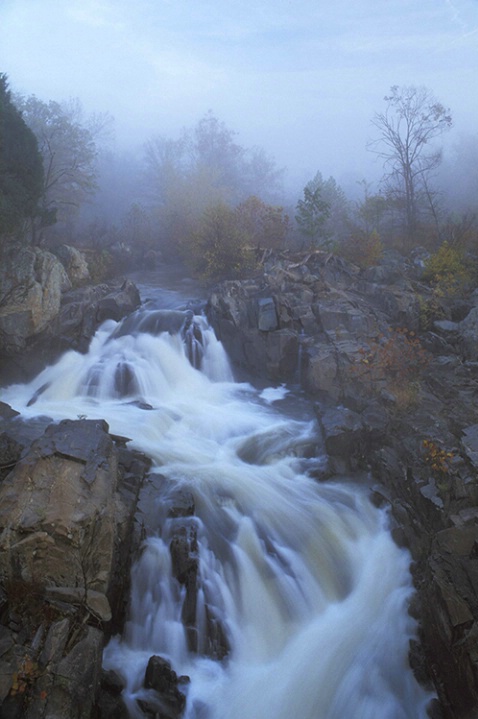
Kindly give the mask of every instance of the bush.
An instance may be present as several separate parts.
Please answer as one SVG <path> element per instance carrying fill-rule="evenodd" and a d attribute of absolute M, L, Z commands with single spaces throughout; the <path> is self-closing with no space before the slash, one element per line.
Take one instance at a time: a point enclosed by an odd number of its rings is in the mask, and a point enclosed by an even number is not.
<path fill-rule="evenodd" d="M 369 343 L 368 348 L 362 348 L 359 352 L 359 359 L 352 369 L 354 375 L 364 384 L 367 391 L 375 393 L 385 389 L 390 390 L 395 397 L 399 407 L 405 408 L 415 403 L 418 395 L 420 377 L 429 362 L 429 356 L 415 333 L 404 328 L 392 329 L 388 336 L 381 335 L 375 340 Z"/>
<path fill-rule="evenodd" d="M 467 260 L 464 253 L 461 249 L 444 241 L 439 248 L 426 262 L 423 278 L 431 284 L 439 296 L 448 296 L 449 297 L 464 293 L 472 282 L 474 271 Z"/>
<path fill-rule="evenodd" d="M 381 258 L 383 253 L 383 246 L 379 234 L 375 231 L 368 233 L 360 233 L 350 238 L 341 244 L 339 250 L 340 255 L 350 262 L 357 265 L 362 269 L 377 265 Z"/>
<path fill-rule="evenodd" d="M 219 203 L 208 208 L 203 214 L 197 231 L 192 233 L 182 244 L 183 254 L 195 273 L 206 280 L 241 277 L 253 268 L 255 264 L 253 249 L 248 246 L 248 235 L 241 231 L 236 213 L 223 203 Z"/>

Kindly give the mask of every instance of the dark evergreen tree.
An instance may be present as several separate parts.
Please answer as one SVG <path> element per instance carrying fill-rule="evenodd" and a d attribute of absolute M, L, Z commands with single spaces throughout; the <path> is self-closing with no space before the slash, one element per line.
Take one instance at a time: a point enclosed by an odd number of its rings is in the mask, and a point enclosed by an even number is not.
<path fill-rule="evenodd" d="M 42 193 L 43 183 L 43 165 L 36 138 L 24 121 L 21 114 L 12 102 L 6 74 L 0 74 L 0 238 L 25 230 L 27 223 L 32 223 L 33 219 L 38 213 L 38 203 Z"/>

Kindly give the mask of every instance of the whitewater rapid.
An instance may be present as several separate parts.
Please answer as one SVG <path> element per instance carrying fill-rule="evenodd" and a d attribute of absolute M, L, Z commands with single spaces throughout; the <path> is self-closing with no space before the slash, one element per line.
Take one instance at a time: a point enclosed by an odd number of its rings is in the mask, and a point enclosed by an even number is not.
<path fill-rule="evenodd" d="M 116 670 L 125 680 L 124 699 L 133 718 L 144 717 L 136 701 L 151 695 L 142 686 L 147 660 L 154 654 L 167 658 L 178 675 L 187 675 L 185 719 L 425 719 L 430 695 L 417 684 L 408 664 L 409 643 L 417 629 L 407 610 L 412 592 L 409 554 L 392 542 L 386 513 L 370 504 L 366 489 L 349 480 L 317 481 L 312 470 L 325 461 L 317 424 L 312 416 L 287 413 L 288 388 L 255 389 L 251 384 L 235 382 L 227 356 L 204 317 L 185 312 L 179 325 L 150 306 L 123 323 L 105 322 L 97 332 L 86 355 L 70 351 L 30 383 L 2 389 L 2 398 L 26 417 L 47 416 L 53 419 L 105 418 L 112 433 L 130 438 L 130 445 L 153 459 L 152 476 L 146 488 L 148 533 L 139 561 L 133 566 L 130 611 L 123 635 L 113 638 L 104 651 L 104 668 Z M 197 536 L 199 570 L 197 612 L 197 651 L 190 650 L 182 617 L 184 590 L 172 574 L 170 541 L 179 520 L 167 516 L 164 507 L 168 494 L 183 490 L 194 497 L 195 515 L 187 520 Z M 207 655 L 207 622 L 211 614 L 222 628 L 230 651 L 221 660 Z"/>

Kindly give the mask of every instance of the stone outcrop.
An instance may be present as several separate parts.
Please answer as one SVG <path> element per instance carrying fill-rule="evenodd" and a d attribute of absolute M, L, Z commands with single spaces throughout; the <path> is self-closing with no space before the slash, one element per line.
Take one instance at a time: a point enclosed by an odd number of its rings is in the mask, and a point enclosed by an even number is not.
<path fill-rule="evenodd" d="M 224 628 L 213 611 L 214 597 L 210 596 L 210 590 L 206 585 L 201 586 L 199 574 L 199 558 L 197 536 L 197 526 L 194 521 L 195 509 L 194 498 L 190 492 L 179 491 L 173 494 L 168 512 L 168 517 L 174 520 L 169 549 L 171 557 L 173 576 L 184 589 L 184 594 L 181 615 L 181 619 L 186 631 L 186 635 L 189 649 L 193 652 L 198 652 L 216 659 L 222 659 L 229 653 L 229 645 Z M 197 616 L 198 592 L 201 587 L 204 597 L 204 610 L 205 614 L 203 632 L 204 636 L 198 637 Z"/>
<path fill-rule="evenodd" d="M 88 264 L 83 254 L 77 249 L 68 245 L 61 245 L 54 249 L 54 253 L 58 258 L 64 267 L 73 288 L 91 281 Z"/>
<path fill-rule="evenodd" d="M 390 253 L 380 266 L 362 271 L 325 252 L 296 255 L 286 254 L 269 258 L 261 275 L 249 280 L 222 283 L 211 293 L 208 316 L 239 371 L 275 382 L 295 382 L 314 403 L 330 464 L 328 473 L 316 473 L 320 481 L 331 472 L 366 471 L 374 483 L 373 501 L 389 507 L 394 537 L 411 551 L 417 595 L 410 610 L 419 618 L 421 647 L 414 646 L 410 659 L 418 677 L 438 690 L 439 704 L 434 707 L 434 718 L 472 719 L 478 715 L 478 431 L 477 292 L 465 298 L 442 301 L 437 318 L 427 316 L 425 331 L 422 313 L 433 292 L 421 282 L 420 262 Z"/>
<path fill-rule="evenodd" d="M 124 439 L 109 435 L 106 422 L 89 420 L 67 421 L 49 425 L 49 419 L 27 423 L 5 405 L 0 405 L 0 434 L 7 454 L 0 457 L 1 466 L 11 468 L 0 484 L 0 712 L 2 717 L 90 719 L 101 678 L 102 650 L 106 639 L 121 628 L 129 586 L 129 571 L 133 549 L 139 545 L 140 531 L 134 522 L 139 490 L 150 463 L 142 455 L 127 450 Z M 8 441 L 17 437 L 14 447 Z"/>
<path fill-rule="evenodd" d="M 158 656 L 152 656 L 149 661 L 145 672 L 144 685 L 146 689 L 153 689 L 155 692 L 155 697 L 147 702 L 141 702 L 141 707 L 146 716 L 156 717 L 157 716 L 163 716 L 169 719 L 179 719 L 183 712 L 186 702 L 185 694 L 179 690 L 179 685 L 188 682 L 188 677 L 178 677 L 168 660 Z"/>
<path fill-rule="evenodd" d="M 0 310 L 0 343 L 6 355 L 24 351 L 28 339 L 41 333 L 58 314 L 63 293 L 71 288 L 71 283 L 63 266 L 55 256 L 38 248 L 14 248 L 2 251 L 2 258 Z"/>
<path fill-rule="evenodd" d="M 69 349 L 85 352 L 93 335 L 101 323 L 109 318 L 118 321 L 136 309 L 140 303 L 139 291 L 132 282 L 123 278 L 94 286 L 88 285 L 74 287 L 62 263 L 52 254 L 42 250 L 30 248 L 16 251 L 10 258 L 7 251 L 1 255 L 5 262 L 0 274 L 2 293 L 0 300 L 0 384 L 29 380 L 47 364 L 52 362 L 63 352 Z M 77 251 L 68 248 L 67 256 L 76 258 L 76 264 L 66 263 L 76 283 L 83 270 Z"/>

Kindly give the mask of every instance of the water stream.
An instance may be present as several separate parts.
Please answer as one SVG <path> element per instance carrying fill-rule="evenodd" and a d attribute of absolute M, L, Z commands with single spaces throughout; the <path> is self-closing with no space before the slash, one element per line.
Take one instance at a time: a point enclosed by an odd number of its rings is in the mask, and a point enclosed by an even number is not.
<path fill-rule="evenodd" d="M 147 660 L 154 654 L 167 658 L 179 675 L 187 675 L 185 719 L 425 719 L 429 695 L 418 686 L 408 666 L 409 641 L 415 634 L 415 624 L 406 611 L 412 591 L 409 569 L 410 556 L 391 541 L 386 513 L 370 505 L 366 489 L 350 480 L 316 481 L 311 470 L 324 460 L 317 423 L 284 387 L 257 390 L 250 384 L 235 381 L 226 354 L 203 316 L 177 309 L 174 292 L 165 311 L 159 310 L 157 297 L 123 323 L 107 322 L 97 331 L 86 356 L 70 351 L 29 384 L 5 388 L 1 397 L 26 416 L 45 415 L 54 418 L 106 418 L 113 433 L 131 438 L 131 445 L 153 458 L 153 475 L 141 498 L 148 534 L 141 557 L 133 569 L 130 615 L 123 636 L 112 639 L 104 652 L 104 666 L 120 672 L 126 683 L 124 697 L 132 717 L 144 717 L 136 701 L 151 695 L 142 686 Z M 179 522 L 186 524 L 197 542 L 199 573 L 193 652 L 183 621 L 184 587 L 173 577 L 170 544 Z M 194 497 L 195 515 L 186 519 L 167 517 L 167 498 L 181 489 Z M 211 622 L 220 628 L 229 651 L 221 660 L 209 650 Z"/>

